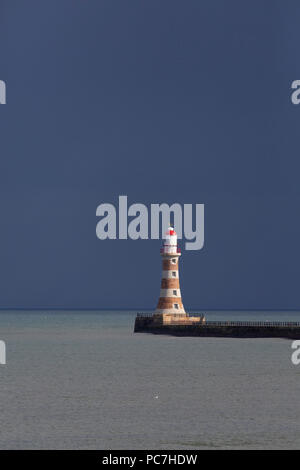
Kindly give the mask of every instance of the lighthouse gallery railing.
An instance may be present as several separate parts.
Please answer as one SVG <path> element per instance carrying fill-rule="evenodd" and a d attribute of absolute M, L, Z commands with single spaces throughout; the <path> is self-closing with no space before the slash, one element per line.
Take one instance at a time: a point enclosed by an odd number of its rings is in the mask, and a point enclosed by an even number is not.
<path fill-rule="evenodd" d="M 165 248 L 166 249 L 170 248 L 174 249 L 175 248 L 174 254 L 177 253 L 181 253 L 181 249 L 178 247 L 174 245 L 164 245 L 163 248 L 160 249 L 160 253 L 167 253 L 172 254 L 172 252 L 166 252 Z"/>

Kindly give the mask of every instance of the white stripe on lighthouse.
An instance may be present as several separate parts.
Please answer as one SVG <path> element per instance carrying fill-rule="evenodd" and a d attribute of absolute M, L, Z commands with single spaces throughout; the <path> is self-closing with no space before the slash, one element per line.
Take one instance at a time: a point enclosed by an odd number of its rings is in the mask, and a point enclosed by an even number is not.
<path fill-rule="evenodd" d="M 162 271 L 162 279 L 168 279 L 172 278 L 173 279 L 177 279 L 179 278 L 178 271 L 178 270 L 173 271 L 169 270 L 165 271 Z"/>
<path fill-rule="evenodd" d="M 184 309 L 185 308 L 181 308 L 175 309 L 176 308 L 172 308 L 170 309 L 156 309 L 155 313 L 172 314 L 184 314 L 186 313 Z"/>
<path fill-rule="evenodd" d="M 160 292 L 160 297 L 176 297 L 181 298 L 180 288 L 175 288 L 173 289 L 161 289 Z"/>

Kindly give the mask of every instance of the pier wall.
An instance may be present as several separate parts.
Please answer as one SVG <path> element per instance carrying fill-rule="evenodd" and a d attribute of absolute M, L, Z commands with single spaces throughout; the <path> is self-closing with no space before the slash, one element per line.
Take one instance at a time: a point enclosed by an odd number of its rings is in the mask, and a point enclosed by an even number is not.
<path fill-rule="evenodd" d="M 219 337 L 244 338 L 279 338 L 300 339 L 300 323 L 292 322 L 278 322 L 274 323 L 262 322 L 214 322 L 198 323 L 190 321 L 174 324 L 159 323 L 154 321 L 152 316 L 147 317 L 137 316 L 134 328 L 134 332 L 141 332 L 179 336 Z"/>

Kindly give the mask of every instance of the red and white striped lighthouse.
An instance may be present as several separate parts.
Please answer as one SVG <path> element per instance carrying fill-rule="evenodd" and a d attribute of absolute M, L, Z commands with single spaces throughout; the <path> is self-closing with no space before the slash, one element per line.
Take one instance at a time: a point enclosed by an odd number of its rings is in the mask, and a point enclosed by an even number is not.
<path fill-rule="evenodd" d="M 155 314 L 169 314 L 171 318 L 173 315 L 186 317 L 186 313 L 182 301 L 179 280 L 179 260 L 181 253 L 177 245 L 177 235 L 173 227 L 170 226 L 167 231 L 161 252 L 162 260 L 162 274 L 160 295 Z"/>

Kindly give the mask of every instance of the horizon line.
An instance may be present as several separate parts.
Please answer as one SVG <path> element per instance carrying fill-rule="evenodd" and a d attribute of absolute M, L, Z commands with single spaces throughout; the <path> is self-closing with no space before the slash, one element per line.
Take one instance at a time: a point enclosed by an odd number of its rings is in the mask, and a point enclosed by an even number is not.
<path fill-rule="evenodd" d="M 143 308 L 129 307 L 125 308 L 117 307 L 103 307 L 99 308 L 95 307 L 0 307 L 0 311 L 41 311 L 39 310 L 48 311 L 52 310 L 57 311 L 119 311 L 133 311 L 139 312 L 144 310 L 147 311 L 156 311 L 152 308 Z M 187 311 L 195 312 L 196 311 L 228 311 L 233 311 L 240 312 L 238 311 L 268 312 L 273 311 L 280 312 L 291 311 L 296 312 L 300 312 L 300 308 L 222 308 L 192 308 Z"/>

